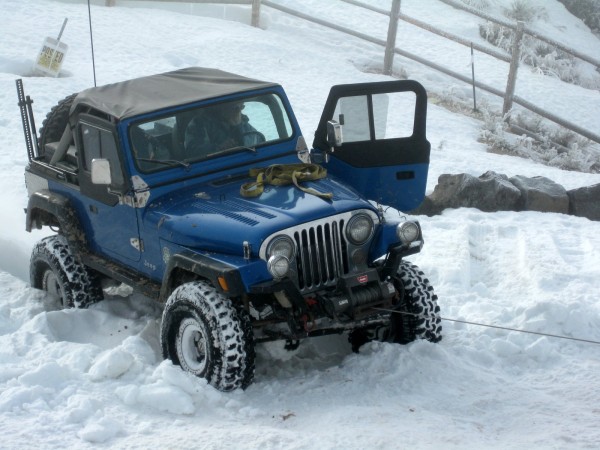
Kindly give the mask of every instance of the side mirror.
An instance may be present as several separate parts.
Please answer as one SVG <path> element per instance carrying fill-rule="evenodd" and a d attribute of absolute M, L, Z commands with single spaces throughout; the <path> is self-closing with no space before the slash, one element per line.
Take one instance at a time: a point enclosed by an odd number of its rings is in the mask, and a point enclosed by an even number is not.
<path fill-rule="evenodd" d="M 105 159 L 93 159 L 91 163 L 91 179 L 93 184 L 104 185 L 111 185 L 112 181 L 110 164 L 109 160 Z"/>
<path fill-rule="evenodd" d="M 327 122 L 327 142 L 331 148 L 341 146 L 343 143 L 342 125 L 335 120 L 331 120 Z"/>

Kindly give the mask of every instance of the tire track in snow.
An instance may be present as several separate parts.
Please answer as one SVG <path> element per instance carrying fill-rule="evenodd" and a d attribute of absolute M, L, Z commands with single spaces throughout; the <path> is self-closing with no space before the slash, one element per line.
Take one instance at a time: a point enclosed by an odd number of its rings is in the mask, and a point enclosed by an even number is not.
<path fill-rule="evenodd" d="M 515 225 L 499 222 L 493 218 L 489 219 L 479 217 L 477 222 L 469 224 L 468 229 L 470 287 L 482 294 L 488 296 L 514 294 L 515 284 L 513 280 L 516 276 L 521 279 L 529 277 L 526 251 L 525 238 L 522 231 Z M 514 262 L 508 267 L 504 261 L 508 260 Z"/>

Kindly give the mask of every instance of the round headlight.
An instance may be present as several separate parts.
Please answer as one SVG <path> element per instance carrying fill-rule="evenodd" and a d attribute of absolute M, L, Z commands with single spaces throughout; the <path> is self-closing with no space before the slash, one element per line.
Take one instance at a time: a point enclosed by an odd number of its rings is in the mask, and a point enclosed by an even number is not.
<path fill-rule="evenodd" d="M 281 255 L 273 255 L 268 259 L 267 263 L 267 267 L 269 272 L 273 277 L 277 279 L 285 277 L 288 274 L 290 266 L 289 261 L 285 256 Z"/>
<path fill-rule="evenodd" d="M 295 245 L 292 239 L 287 236 L 281 235 L 275 237 L 269 244 L 267 247 L 266 254 L 268 260 L 273 256 L 284 256 L 290 261 L 294 259 L 295 253 Z"/>
<path fill-rule="evenodd" d="M 362 245 L 371 237 L 374 227 L 373 221 L 371 217 L 365 214 L 359 214 L 352 217 L 347 224 L 346 231 L 347 238 L 355 245 Z"/>
<path fill-rule="evenodd" d="M 398 225 L 397 230 L 397 236 L 403 243 L 407 244 L 412 242 L 418 239 L 419 235 L 419 229 L 418 225 L 414 222 L 409 221 Z"/>

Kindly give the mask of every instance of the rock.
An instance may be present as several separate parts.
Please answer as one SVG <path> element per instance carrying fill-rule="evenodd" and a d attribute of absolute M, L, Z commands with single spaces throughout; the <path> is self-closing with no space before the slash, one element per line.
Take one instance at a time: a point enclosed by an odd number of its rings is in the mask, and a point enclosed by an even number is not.
<path fill-rule="evenodd" d="M 472 207 L 488 212 L 503 210 L 515 210 L 521 193 L 508 179 L 505 175 L 500 175 L 493 172 L 487 172 L 478 178 L 468 174 L 462 174 L 452 175 L 444 174 L 439 177 L 438 183 L 433 192 L 414 213 L 432 215 L 437 214 L 447 208 Z"/>
<path fill-rule="evenodd" d="M 600 221 L 600 184 L 573 190 L 567 192 L 562 186 L 545 177 L 533 177 L 515 176 L 510 179 L 505 175 L 489 171 L 479 177 L 475 177 L 468 174 L 444 174 L 440 176 L 432 194 L 426 197 L 422 203 L 417 209 L 410 211 L 410 214 L 433 216 L 448 208 L 473 207 L 485 212 L 530 210 L 535 211 L 561 213 L 585 217 L 591 220 Z"/>
<path fill-rule="evenodd" d="M 547 178 L 539 176 L 531 178 L 518 175 L 510 178 L 510 182 L 520 190 L 521 196 L 517 206 L 519 210 L 525 210 L 545 212 L 551 212 L 569 214 L 569 197 L 564 187 Z"/>
<path fill-rule="evenodd" d="M 569 213 L 576 216 L 585 217 L 591 220 L 600 221 L 600 184 L 571 190 L 567 192 L 569 199 Z"/>
<path fill-rule="evenodd" d="M 430 217 L 441 213 L 444 208 L 440 209 L 438 205 L 435 205 L 432 201 L 429 196 L 426 196 L 421 204 L 417 208 L 408 212 L 412 215 L 425 215 Z"/>

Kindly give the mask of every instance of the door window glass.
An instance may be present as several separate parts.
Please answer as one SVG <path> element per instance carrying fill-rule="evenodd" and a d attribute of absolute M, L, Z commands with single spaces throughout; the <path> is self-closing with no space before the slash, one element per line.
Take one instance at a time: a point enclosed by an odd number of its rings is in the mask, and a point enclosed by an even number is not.
<path fill-rule="evenodd" d="M 343 136 L 344 142 L 354 142 L 370 140 L 369 116 L 368 101 L 367 96 L 340 97 L 334 113 L 334 119 L 343 125 Z"/>
<path fill-rule="evenodd" d="M 411 91 L 373 95 L 373 105 L 376 139 L 383 139 L 406 138 L 412 136 L 413 132 L 416 103 L 416 94 Z"/>
<path fill-rule="evenodd" d="M 99 128 L 83 123 L 81 126 L 81 135 L 83 146 L 83 160 L 84 168 L 87 172 L 91 172 L 91 160 L 102 158 L 109 160 L 111 169 L 111 174 L 114 186 L 122 186 L 124 183 L 124 177 L 122 172 L 117 149 L 113 133 L 107 130 Z"/>
<path fill-rule="evenodd" d="M 343 140 L 348 143 L 372 140 L 379 140 L 411 137 L 413 133 L 416 102 L 416 96 L 413 91 L 344 97 L 339 99 L 335 109 L 333 119 L 337 121 L 343 125 Z"/>

